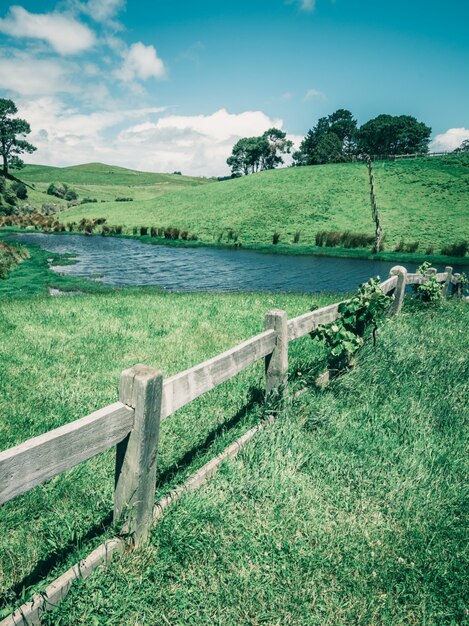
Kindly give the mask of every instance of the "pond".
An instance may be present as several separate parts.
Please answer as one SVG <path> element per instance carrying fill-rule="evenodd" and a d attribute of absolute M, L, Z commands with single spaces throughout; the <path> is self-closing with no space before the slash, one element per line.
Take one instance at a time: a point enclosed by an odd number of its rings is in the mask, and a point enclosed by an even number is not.
<path fill-rule="evenodd" d="M 311 293 L 325 291 L 344 292 L 352 290 L 372 276 L 387 278 L 390 268 L 397 263 L 357 259 L 348 259 L 328 257 L 267 254 L 241 249 L 193 248 L 179 248 L 161 245 L 150 245 L 134 239 L 93 236 L 24 233 L 14 235 L 10 239 L 25 244 L 35 244 L 48 251 L 62 254 L 71 253 L 77 257 L 74 265 L 54 266 L 54 270 L 64 274 L 95 279 L 109 285 L 121 286 L 130 285 L 155 285 L 171 291 L 237 291 L 302 292 Z M 417 264 L 407 264 L 408 271 L 415 271 Z"/>

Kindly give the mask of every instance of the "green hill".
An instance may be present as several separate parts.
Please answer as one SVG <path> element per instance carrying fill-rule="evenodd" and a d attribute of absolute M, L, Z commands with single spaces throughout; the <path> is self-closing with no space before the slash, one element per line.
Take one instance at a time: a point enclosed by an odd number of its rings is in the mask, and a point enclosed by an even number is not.
<path fill-rule="evenodd" d="M 76 207 L 64 212 L 65 221 L 78 221 L 83 217 L 105 217 L 112 225 L 170 227 L 183 229 L 197 234 L 201 241 L 217 241 L 222 236 L 224 241 L 229 228 L 239 232 L 239 241 L 243 243 L 271 243 L 273 232 L 280 232 L 282 243 L 291 243 L 295 233 L 300 232 L 300 244 L 313 244 L 317 232 L 322 230 L 357 231 L 373 234 L 370 205 L 367 169 L 362 163 L 346 163 L 268 171 L 242 178 L 215 183 L 163 191 L 153 197 L 141 197 L 130 206 L 114 202 Z M 420 242 L 420 249 L 434 245 L 435 251 L 445 244 L 469 237 L 469 155 L 427 158 L 406 161 L 380 162 L 375 164 L 376 191 L 388 249 L 392 249 L 400 239 Z M 95 174 L 90 170 L 88 181 L 94 180 Z M 80 170 L 85 181 L 87 170 Z"/>
<path fill-rule="evenodd" d="M 112 166 L 100 163 L 89 163 L 70 167 L 56 167 L 37 165 L 27 165 L 21 170 L 20 177 L 27 182 L 43 183 L 60 182 L 72 185 L 120 185 L 138 185 L 173 184 L 179 186 L 190 185 L 196 185 L 209 181 L 205 179 L 183 176 L 175 174 L 166 174 L 138 171 L 116 166 Z"/>
<path fill-rule="evenodd" d="M 137 201 L 154 198 L 163 193 L 169 193 L 191 187 L 207 184 L 214 181 L 208 179 L 188 177 L 175 174 L 163 174 L 137 171 L 115 166 L 111 166 L 99 163 L 91 163 L 75 166 L 62 168 L 38 165 L 27 165 L 18 174 L 19 178 L 35 188 L 28 192 L 29 204 L 40 210 L 43 203 L 59 203 L 61 207 L 66 208 L 67 203 L 45 193 L 50 183 L 59 183 L 66 184 L 78 193 L 78 200 L 89 198 L 97 201 L 101 210 L 101 203 L 115 201 L 116 198 L 125 197 Z M 96 210 L 96 202 L 89 205 Z"/>

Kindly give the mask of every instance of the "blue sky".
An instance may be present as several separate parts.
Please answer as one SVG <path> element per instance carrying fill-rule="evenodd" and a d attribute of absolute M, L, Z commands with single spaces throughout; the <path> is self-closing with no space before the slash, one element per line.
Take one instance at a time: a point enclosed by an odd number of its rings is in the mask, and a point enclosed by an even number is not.
<path fill-rule="evenodd" d="M 31 160 L 59 166 L 97 160 L 154 171 L 181 170 L 187 174 L 212 175 L 227 173 L 225 161 L 238 137 L 259 134 L 272 125 L 282 127 L 297 143 L 318 118 L 340 108 L 351 109 L 360 124 L 381 113 L 413 115 L 433 127 L 433 149 L 452 149 L 469 136 L 468 76 L 469 58 L 469 1 L 455 0 L 441 3 L 418 0 L 290 0 L 239 0 L 235 2 L 195 1 L 55 0 L 19 0 L 18 4 L 3 3 L 0 12 L 0 97 L 11 97 L 32 127 L 31 139 L 39 148 Z"/>

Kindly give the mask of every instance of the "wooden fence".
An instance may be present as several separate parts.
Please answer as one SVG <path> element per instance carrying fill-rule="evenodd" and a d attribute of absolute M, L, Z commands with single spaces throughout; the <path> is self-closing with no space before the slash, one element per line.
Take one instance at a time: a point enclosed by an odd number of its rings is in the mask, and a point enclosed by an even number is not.
<path fill-rule="evenodd" d="M 146 539 L 154 517 L 154 501 L 158 442 L 160 423 L 186 404 L 231 378 L 262 358 L 265 362 L 265 398 L 284 392 L 287 386 L 288 356 L 288 343 L 313 332 L 318 326 L 332 322 L 339 317 L 339 302 L 288 320 L 286 311 L 272 310 L 265 315 L 264 331 L 229 350 L 202 363 L 164 380 L 160 370 L 140 364 L 124 371 L 120 380 L 119 401 L 82 418 L 36 437 L 0 453 L 0 505 L 111 447 L 116 446 L 114 506 L 114 521 L 120 521 L 127 543 L 131 546 L 137 545 Z M 406 285 L 424 284 L 432 273 L 442 285 L 442 295 L 447 295 L 450 284 L 454 294 L 459 290 L 459 276 L 448 266 L 442 274 L 431 268 L 425 276 L 408 273 L 404 267 L 398 266 L 391 269 L 389 278 L 380 285 L 384 294 L 395 294 L 389 314 L 397 314 L 401 311 Z M 14 623 L 4 620 L 1 624 Z"/>

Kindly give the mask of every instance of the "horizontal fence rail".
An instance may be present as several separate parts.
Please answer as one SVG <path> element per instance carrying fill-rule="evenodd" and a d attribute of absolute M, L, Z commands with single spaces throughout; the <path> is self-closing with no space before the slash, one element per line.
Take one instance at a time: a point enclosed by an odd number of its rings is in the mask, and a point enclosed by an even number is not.
<path fill-rule="evenodd" d="M 118 401 L 87 416 L 41 435 L 0 453 L 0 505 L 59 474 L 112 447 L 124 439 L 133 428 L 134 411 Z"/>
<path fill-rule="evenodd" d="M 215 357 L 171 377 L 165 380 L 163 384 L 163 397 L 161 419 L 165 419 L 177 410 L 193 400 L 231 378 L 255 362 L 272 353 L 275 347 L 276 335 L 275 330 L 268 330 L 249 339 L 235 347 Z"/>

